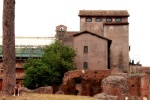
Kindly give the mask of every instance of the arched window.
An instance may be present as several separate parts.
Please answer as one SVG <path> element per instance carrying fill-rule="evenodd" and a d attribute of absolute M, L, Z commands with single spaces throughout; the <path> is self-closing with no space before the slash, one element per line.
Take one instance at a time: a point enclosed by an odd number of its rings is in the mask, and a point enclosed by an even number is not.
<path fill-rule="evenodd" d="M 117 22 L 121 22 L 123 20 L 120 18 L 116 18 L 115 21 Z"/>
<path fill-rule="evenodd" d="M 62 27 L 60 27 L 60 31 L 64 31 L 64 28 Z"/>
<path fill-rule="evenodd" d="M 95 21 L 97 22 L 101 22 L 103 20 L 100 18 L 96 18 Z"/>
<path fill-rule="evenodd" d="M 86 22 L 92 22 L 92 19 L 90 18 L 86 18 Z"/>
<path fill-rule="evenodd" d="M 106 22 L 112 22 L 112 19 L 110 18 L 106 18 Z"/>

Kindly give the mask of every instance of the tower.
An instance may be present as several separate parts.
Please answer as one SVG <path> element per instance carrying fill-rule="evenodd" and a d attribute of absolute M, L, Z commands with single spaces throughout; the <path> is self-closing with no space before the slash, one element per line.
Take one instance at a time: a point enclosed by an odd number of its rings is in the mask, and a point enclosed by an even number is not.
<path fill-rule="evenodd" d="M 67 32 L 67 27 L 63 25 L 58 25 L 60 26 L 56 26 L 56 36 L 55 37 L 60 40 L 62 40 L 62 38 L 64 38 Z"/>
<path fill-rule="evenodd" d="M 128 11 L 124 10 L 80 10 L 79 14 L 80 20 L 80 31 L 82 31 L 86 30 L 94 33 L 109 39 L 112 40 L 112 43 L 110 47 L 109 53 L 110 67 L 116 66 L 120 69 L 125 72 L 129 70 L 129 31 L 128 18 L 129 16 Z"/>

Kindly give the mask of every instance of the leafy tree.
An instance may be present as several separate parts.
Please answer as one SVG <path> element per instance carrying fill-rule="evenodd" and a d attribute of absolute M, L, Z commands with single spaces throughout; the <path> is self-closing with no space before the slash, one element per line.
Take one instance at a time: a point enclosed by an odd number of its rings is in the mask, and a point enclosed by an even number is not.
<path fill-rule="evenodd" d="M 2 87 L 2 91 L 4 94 L 11 95 L 11 94 L 13 91 L 16 81 L 16 70 L 15 63 L 16 65 L 15 59 L 16 61 L 15 56 L 15 37 L 14 30 L 15 24 L 14 26 L 15 12 L 15 0 L 3 0 L 3 76 Z"/>
<path fill-rule="evenodd" d="M 44 47 L 44 49 L 43 49 L 45 53 L 44 54 L 42 57 L 42 61 L 51 69 L 53 69 L 53 71 L 55 71 L 59 73 L 58 80 L 59 78 L 59 81 L 55 83 L 60 83 L 62 82 L 62 78 L 65 72 L 69 71 L 70 70 L 74 70 L 75 68 L 75 64 L 73 60 L 76 55 L 75 49 L 74 51 L 70 46 L 63 46 L 59 40 L 56 40 L 55 43 L 52 44 Z"/>
<path fill-rule="evenodd" d="M 73 60 L 76 55 L 75 49 L 74 51 L 70 46 L 63 46 L 59 40 L 56 40 L 53 44 L 45 46 L 43 49 L 44 53 L 41 59 L 29 59 L 27 64 L 26 62 L 24 66 L 26 75 L 24 81 L 24 85 L 29 88 L 32 89 L 34 89 L 43 86 L 47 85 L 51 85 L 58 84 L 62 82 L 62 79 L 64 75 L 64 73 L 70 70 L 74 70 L 75 68 L 75 64 Z"/>
<path fill-rule="evenodd" d="M 55 78 L 58 74 L 57 72 L 53 72 L 53 71 L 49 69 L 50 68 L 44 65 L 46 64 L 42 63 L 41 59 L 35 59 L 29 58 L 31 59 L 28 59 L 27 63 L 24 65 L 26 77 L 25 75 L 24 79 L 23 84 L 27 87 L 31 89 L 34 89 L 42 86 L 49 85 L 50 85 L 54 82 L 58 80 L 59 79 Z"/>

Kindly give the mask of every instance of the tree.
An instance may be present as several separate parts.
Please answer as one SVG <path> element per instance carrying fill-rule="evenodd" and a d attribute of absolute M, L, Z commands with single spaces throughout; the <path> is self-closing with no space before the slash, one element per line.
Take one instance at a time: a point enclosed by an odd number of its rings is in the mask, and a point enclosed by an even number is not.
<path fill-rule="evenodd" d="M 29 59 L 25 65 L 24 65 L 26 77 L 25 75 L 23 84 L 28 88 L 33 89 L 43 86 L 47 85 L 51 85 L 58 84 L 62 82 L 62 79 L 64 75 L 64 73 L 70 70 L 74 70 L 75 68 L 74 60 L 73 60 L 76 55 L 76 52 L 69 46 L 63 46 L 59 40 L 56 40 L 53 44 L 46 46 L 43 49 L 44 53 L 41 59 Z"/>
<path fill-rule="evenodd" d="M 76 51 L 71 48 L 71 46 L 66 46 L 62 45 L 62 43 L 58 40 L 57 40 L 52 44 L 44 47 L 44 49 L 43 49 L 45 53 L 44 54 L 42 57 L 42 61 L 51 69 L 54 71 L 60 72 L 58 73 L 60 74 L 58 78 L 59 80 L 58 84 L 59 83 L 63 82 L 62 81 L 62 77 L 64 76 L 64 73 L 70 70 L 72 70 L 76 69 L 75 66 L 74 60 L 73 60 L 76 55 Z"/>
<path fill-rule="evenodd" d="M 2 87 L 2 91 L 4 94 L 11 95 L 12 92 L 16 82 L 16 70 L 15 63 L 16 65 L 15 60 L 15 43 L 14 26 L 15 10 L 15 0 L 4 0 L 3 3 L 3 78 Z"/>
<path fill-rule="evenodd" d="M 42 86 L 50 85 L 54 82 L 58 80 L 57 78 L 56 78 L 58 73 L 56 72 L 54 72 L 51 70 L 46 66 L 45 65 L 42 61 L 41 59 L 33 59 L 31 58 L 26 61 L 29 62 L 24 65 L 25 70 L 25 74 L 27 75 L 25 75 L 23 83 L 25 86 L 26 87 L 30 89 L 35 89 Z"/>

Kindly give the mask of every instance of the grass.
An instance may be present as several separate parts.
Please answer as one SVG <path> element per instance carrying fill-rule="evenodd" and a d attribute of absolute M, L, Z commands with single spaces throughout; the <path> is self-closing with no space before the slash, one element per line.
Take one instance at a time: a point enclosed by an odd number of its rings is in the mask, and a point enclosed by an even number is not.
<path fill-rule="evenodd" d="M 30 93 L 24 93 L 20 96 L 4 96 L 0 95 L 0 100 L 98 100 L 96 99 L 91 97 L 85 96 L 80 96 L 66 95 L 60 95 L 56 94 L 58 95 L 52 94 L 44 94 Z"/>

